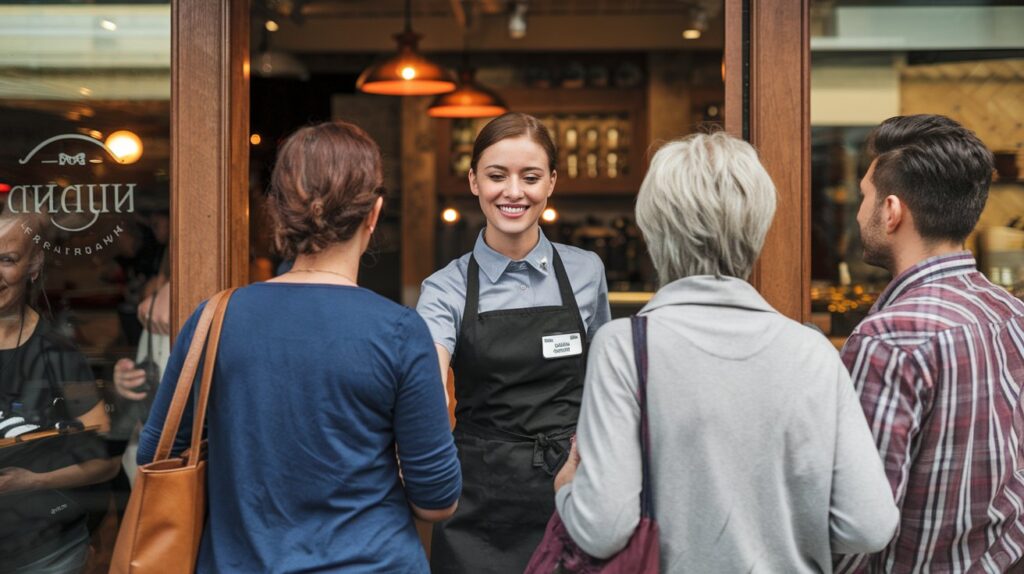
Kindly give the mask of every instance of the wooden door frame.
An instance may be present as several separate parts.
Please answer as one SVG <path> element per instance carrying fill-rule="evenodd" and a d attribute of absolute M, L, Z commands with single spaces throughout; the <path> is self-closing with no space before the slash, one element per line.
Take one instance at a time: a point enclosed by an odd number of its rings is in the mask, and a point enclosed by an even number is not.
<path fill-rule="evenodd" d="M 251 0 L 172 0 L 171 189 L 171 322 L 175 333 L 198 303 L 223 288 L 248 282 L 248 229 L 249 44 Z M 778 190 L 778 209 L 751 281 L 777 310 L 797 320 L 809 320 L 810 236 L 809 0 L 725 0 L 726 130 L 749 141 L 756 147 Z"/>
<path fill-rule="evenodd" d="M 799 321 L 810 321 L 810 106 L 809 0 L 725 0 L 726 17 L 725 52 L 726 80 L 725 118 L 727 132 L 752 142 L 776 186 L 778 195 L 776 214 L 758 262 L 750 279 L 766 299 L 780 312 Z"/>
<path fill-rule="evenodd" d="M 176 332 L 199 303 L 221 289 L 247 283 L 249 252 L 248 176 L 249 138 L 249 66 L 250 0 L 172 0 L 171 117 L 171 204 L 170 215 L 171 309 L 172 331 Z"/>

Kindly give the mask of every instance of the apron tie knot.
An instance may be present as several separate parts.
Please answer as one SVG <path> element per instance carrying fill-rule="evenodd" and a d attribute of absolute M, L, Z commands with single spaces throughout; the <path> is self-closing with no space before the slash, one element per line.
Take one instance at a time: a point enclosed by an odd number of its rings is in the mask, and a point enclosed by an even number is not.
<path fill-rule="evenodd" d="M 567 457 L 567 452 L 557 439 L 550 438 L 543 433 L 537 433 L 534 438 L 533 467 L 537 468 L 541 468 L 550 476 L 554 476 Z"/>

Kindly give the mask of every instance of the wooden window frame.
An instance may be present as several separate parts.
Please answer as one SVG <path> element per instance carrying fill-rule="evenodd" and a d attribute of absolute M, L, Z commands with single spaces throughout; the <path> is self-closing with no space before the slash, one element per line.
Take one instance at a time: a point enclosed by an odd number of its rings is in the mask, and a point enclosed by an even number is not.
<path fill-rule="evenodd" d="M 249 107 L 249 40 L 251 0 L 172 0 L 171 222 L 172 328 L 176 332 L 198 303 L 224 287 L 247 284 L 249 259 L 248 169 Z M 810 235 L 809 0 L 726 0 L 726 130 L 749 141 L 756 147 L 777 188 L 779 201 L 775 219 L 751 281 L 778 311 L 803 322 L 810 317 Z"/>
<path fill-rule="evenodd" d="M 248 177 L 249 137 L 249 70 L 250 0 L 172 0 L 171 181 L 170 241 L 171 267 L 171 310 L 172 330 L 175 334 L 198 304 L 219 290 L 248 283 L 249 250 Z"/>
<path fill-rule="evenodd" d="M 727 132 L 752 142 L 776 186 L 778 194 L 777 213 L 750 281 L 778 311 L 798 321 L 810 321 L 810 106 L 809 0 L 725 0 L 726 18 L 726 92 L 725 115 Z"/>

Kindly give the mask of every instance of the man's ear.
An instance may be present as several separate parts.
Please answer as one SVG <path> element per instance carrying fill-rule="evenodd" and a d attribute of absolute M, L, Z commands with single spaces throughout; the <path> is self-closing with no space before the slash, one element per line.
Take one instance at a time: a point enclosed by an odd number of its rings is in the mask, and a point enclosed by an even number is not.
<path fill-rule="evenodd" d="M 889 195 L 883 201 L 883 222 L 887 233 L 895 233 L 905 222 L 908 218 L 909 212 L 905 203 L 898 197 L 894 195 Z"/>

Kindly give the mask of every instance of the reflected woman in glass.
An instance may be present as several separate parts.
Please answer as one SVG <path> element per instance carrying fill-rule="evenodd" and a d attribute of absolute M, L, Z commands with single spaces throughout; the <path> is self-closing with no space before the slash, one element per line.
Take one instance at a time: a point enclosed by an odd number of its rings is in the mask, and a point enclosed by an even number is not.
<path fill-rule="evenodd" d="M 108 421 L 103 402 L 98 397 L 93 376 L 82 354 L 41 316 L 32 303 L 41 290 L 44 253 L 35 239 L 45 226 L 46 216 L 39 214 L 12 215 L 5 204 L 0 219 L 0 572 L 46 574 L 81 572 L 89 552 L 88 514 L 105 511 L 107 499 L 102 488 L 83 488 L 108 481 L 117 473 L 119 460 L 112 458 L 98 432 L 107 429 Z"/>

